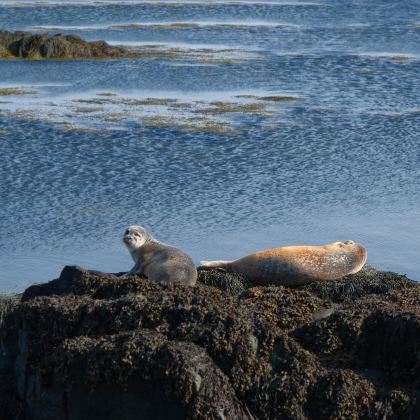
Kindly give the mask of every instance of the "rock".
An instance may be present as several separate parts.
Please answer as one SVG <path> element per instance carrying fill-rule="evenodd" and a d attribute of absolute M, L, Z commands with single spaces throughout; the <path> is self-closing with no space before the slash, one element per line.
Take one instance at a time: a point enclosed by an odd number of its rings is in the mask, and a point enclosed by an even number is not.
<path fill-rule="evenodd" d="M 19 302 L 22 296 L 18 295 L 10 295 L 0 294 L 0 328 L 2 327 L 4 320 L 6 316 Z"/>
<path fill-rule="evenodd" d="M 417 282 L 410 280 L 404 275 L 400 275 L 396 273 L 378 271 L 370 267 L 366 267 L 355 274 L 347 276 L 339 280 L 331 282 L 327 281 L 323 282 L 314 282 L 300 287 L 301 290 L 306 290 L 311 292 L 322 298 L 328 299 L 334 302 L 340 302 L 351 301 L 367 294 L 382 294 L 389 291 L 418 286 Z"/>
<path fill-rule="evenodd" d="M 370 382 L 354 372 L 350 370 L 337 369 L 327 374 L 320 380 L 316 384 L 311 391 L 308 403 L 313 419 L 337 419 L 368 418 L 375 398 L 375 388 Z"/>
<path fill-rule="evenodd" d="M 234 274 L 223 272 L 218 270 L 210 269 L 206 269 L 199 267 L 198 270 L 199 277 L 198 279 L 201 283 L 206 285 L 215 287 L 228 293 L 234 295 L 238 295 L 246 291 L 250 286 L 250 282 L 245 279 L 245 277 L 239 274 Z"/>
<path fill-rule="evenodd" d="M 0 44 L 0 59 L 14 58 L 13 57 L 13 56 L 9 50 L 8 49 L 8 48 L 3 45 Z"/>
<path fill-rule="evenodd" d="M 103 41 L 96 41 L 88 42 L 77 36 L 57 34 L 53 35 L 47 34 L 32 34 L 24 32 L 16 32 L 0 31 L 0 58 L 16 57 L 30 59 L 98 59 L 109 58 L 107 59 L 130 57 L 131 53 L 126 48 L 118 46 L 112 46 Z"/>
<path fill-rule="evenodd" d="M 0 365 L 0 416 L 9 419 L 82 419 L 97 418 L 152 419 L 181 418 L 302 419 L 373 418 L 412 419 L 420 417 L 420 287 L 409 279 L 395 274 L 369 270 L 346 278 L 353 286 L 349 288 L 343 280 L 293 289 L 284 287 L 250 287 L 242 277 L 213 270 L 200 270 L 197 287 L 190 287 L 179 284 L 157 284 L 136 276 L 120 276 L 90 271 L 77 267 L 65 267 L 59 279 L 26 289 L 19 304 L 14 298 L 3 305 L 3 321 L 0 325 L 1 354 Z"/>

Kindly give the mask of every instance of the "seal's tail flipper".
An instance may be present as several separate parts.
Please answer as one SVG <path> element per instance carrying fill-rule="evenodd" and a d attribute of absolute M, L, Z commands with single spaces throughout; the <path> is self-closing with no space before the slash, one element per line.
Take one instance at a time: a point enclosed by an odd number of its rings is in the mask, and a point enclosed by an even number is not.
<path fill-rule="evenodd" d="M 217 268 L 226 270 L 228 264 L 229 264 L 233 261 L 226 261 L 220 260 L 222 261 L 201 261 L 201 266 L 204 267 Z"/>

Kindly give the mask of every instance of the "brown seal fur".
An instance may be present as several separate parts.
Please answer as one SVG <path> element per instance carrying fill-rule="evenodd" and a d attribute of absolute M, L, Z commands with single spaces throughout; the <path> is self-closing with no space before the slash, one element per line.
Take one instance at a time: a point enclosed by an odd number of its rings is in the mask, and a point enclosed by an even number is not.
<path fill-rule="evenodd" d="M 365 264 L 367 257 L 367 250 L 361 245 L 349 240 L 345 242 L 336 242 L 321 246 L 290 246 L 260 251 L 233 261 L 202 261 L 202 267 L 222 268 L 228 272 L 243 274 L 253 285 L 264 285 L 268 284 L 296 286 L 316 281 L 336 280 L 349 274 L 357 273 Z"/>

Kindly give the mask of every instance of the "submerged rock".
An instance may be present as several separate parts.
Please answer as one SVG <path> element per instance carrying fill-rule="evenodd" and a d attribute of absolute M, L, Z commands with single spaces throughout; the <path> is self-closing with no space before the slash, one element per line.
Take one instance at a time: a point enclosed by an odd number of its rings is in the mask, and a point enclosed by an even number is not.
<path fill-rule="evenodd" d="M 57 280 L 28 288 L 19 302 L 13 300 L 3 304 L 5 317 L 0 325 L 2 353 L 0 363 L 1 384 L 0 417 L 11 419 L 77 419 L 100 418 L 148 419 L 185 418 L 295 419 L 372 418 L 414 419 L 420 417 L 420 288 L 416 283 L 395 274 L 367 270 L 339 281 L 316 287 L 310 285 L 295 289 L 283 287 L 250 287 L 242 277 L 215 271 L 199 271 L 198 285 L 194 288 L 177 284 L 155 284 L 143 278 L 111 275 L 67 266 Z M 354 285 L 350 294 L 343 282 Z"/>
<path fill-rule="evenodd" d="M 118 46 L 112 46 L 103 41 L 94 41 L 88 42 L 77 36 L 57 34 L 53 35 L 47 34 L 33 34 L 25 32 L 16 32 L 0 31 L 0 58 L 8 58 L 13 57 L 31 59 L 84 59 L 107 58 L 118 58 L 130 56 L 130 52 L 126 48 Z"/>

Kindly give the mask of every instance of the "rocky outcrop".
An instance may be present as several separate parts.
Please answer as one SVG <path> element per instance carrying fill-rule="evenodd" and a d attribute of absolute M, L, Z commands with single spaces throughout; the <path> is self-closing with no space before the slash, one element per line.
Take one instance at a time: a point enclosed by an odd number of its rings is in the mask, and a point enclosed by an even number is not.
<path fill-rule="evenodd" d="M 3 305 L 5 316 L 0 324 L 2 356 L 0 365 L 1 383 L 0 416 L 9 419 L 112 419 L 116 418 L 133 419 L 201 418 L 206 419 L 342 419 L 408 419 L 420 418 L 420 286 L 403 276 L 368 270 L 336 282 L 312 284 L 295 289 L 280 287 L 249 287 L 245 279 L 213 271 L 199 271 L 199 284 L 194 288 L 177 284 L 156 284 L 138 277 L 113 276 L 66 266 L 59 279 L 27 289 L 18 304 L 10 300 Z"/>
<path fill-rule="evenodd" d="M 16 32 L 0 31 L 0 58 L 8 58 L 43 59 L 98 59 L 109 58 L 107 59 L 129 57 L 131 54 L 126 48 L 117 46 L 112 46 L 103 41 L 96 41 L 88 42 L 77 36 L 57 34 L 56 35 L 44 34 L 33 34 L 25 32 Z"/>

